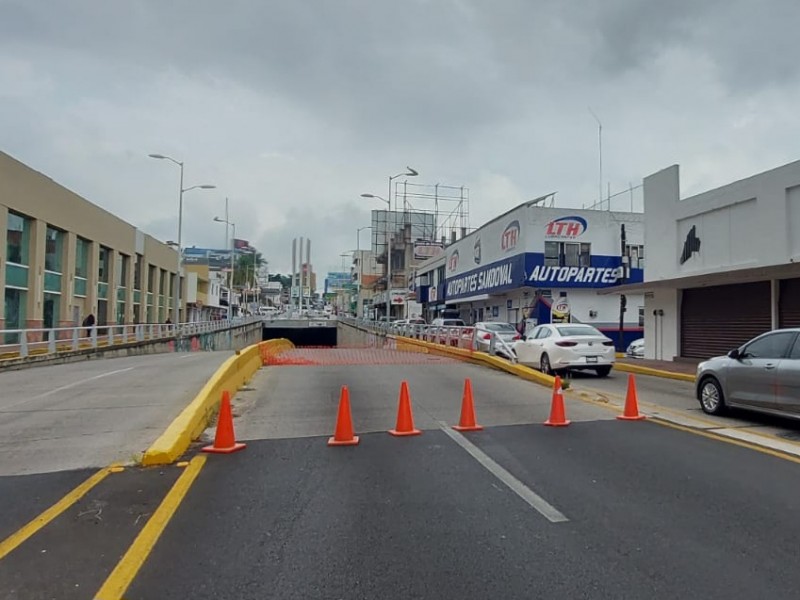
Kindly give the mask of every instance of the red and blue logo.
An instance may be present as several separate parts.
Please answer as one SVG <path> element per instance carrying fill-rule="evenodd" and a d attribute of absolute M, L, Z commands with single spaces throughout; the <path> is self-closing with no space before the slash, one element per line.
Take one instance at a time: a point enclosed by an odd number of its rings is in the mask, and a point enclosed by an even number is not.
<path fill-rule="evenodd" d="M 458 250 L 455 250 L 448 260 L 448 271 L 452 272 L 456 270 L 458 265 L 459 259 L 459 255 Z"/>
<path fill-rule="evenodd" d="M 506 227 L 501 236 L 501 249 L 504 251 L 508 251 L 514 249 L 517 245 L 520 235 L 520 224 L 518 220 L 514 220 Z"/>
<path fill-rule="evenodd" d="M 587 222 L 584 218 L 577 216 L 568 216 L 552 220 L 546 225 L 545 232 L 546 237 L 560 239 L 575 239 L 583 234 L 587 230 L 588 226 Z"/>

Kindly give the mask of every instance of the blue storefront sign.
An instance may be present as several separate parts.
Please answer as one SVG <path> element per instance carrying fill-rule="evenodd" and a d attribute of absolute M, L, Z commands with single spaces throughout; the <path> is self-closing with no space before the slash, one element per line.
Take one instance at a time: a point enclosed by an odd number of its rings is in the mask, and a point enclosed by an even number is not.
<path fill-rule="evenodd" d="M 590 265 L 579 267 L 544 265 L 544 253 L 526 253 L 513 256 L 464 273 L 446 280 L 445 297 L 449 300 L 459 300 L 481 295 L 500 293 L 524 287 L 533 288 L 551 287 L 558 288 L 604 288 L 620 284 L 621 268 L 621 258 L 617 256 L 591 256 Z M 641 283 L 643 279 L 643 269 L 631 269 L 625 283 Z"/>

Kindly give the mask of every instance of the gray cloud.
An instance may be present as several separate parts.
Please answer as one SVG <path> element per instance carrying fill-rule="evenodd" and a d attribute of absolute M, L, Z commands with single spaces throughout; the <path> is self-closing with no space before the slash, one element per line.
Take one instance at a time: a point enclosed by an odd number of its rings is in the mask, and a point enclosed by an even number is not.
<path fill-rule="evenodd" d="M 357 197 L 361 192 L 384 193 L 387 176 L 410 164 L 420 171 L 422 182 L 469 186 L 473 226 L 525 199 L 558 189 L 559 203 L 577 207 L 597 200 L 597 130 L 588 105 L 602 118 L 604 129 L 604 178 L 616 191 L 671 163 L 682 163 L 686 193 L 796 159 L 800 89 L 793 39 L 800 8 L 793 0 L 678 2 L 611 0 L 578 3 L 466 0 L 261 2 L 236 0 L 222 4 L 205 0 L 105 2 L 101 0 L 46 1 L 0 0 L 0 124 L 4 150 L 164 240 L 175 236 L 177 169 L 147 158 L 149 152 L 167 153 L 187 162 L 187 182 L 214 182 L 219 190 L 188 195 L 185 239 L 200 246 L 224 239 L 213 219 L 229 195 L 239 234 L 259 245 L 277 269 L 288 266 L 290 239 L 301 234 L 314 239 L 319 270 L 340 265 L 339 253 L 354 246 L 356 227 L 368 224 L 370 206 Z"/>

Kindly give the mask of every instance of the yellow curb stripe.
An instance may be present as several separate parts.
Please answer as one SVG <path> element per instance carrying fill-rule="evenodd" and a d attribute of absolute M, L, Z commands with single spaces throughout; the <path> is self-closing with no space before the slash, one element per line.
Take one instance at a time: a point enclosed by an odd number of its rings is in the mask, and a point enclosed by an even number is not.
<path fill-rule="evenodd" d="M 64 496 L 60 500 L 0 543 L 0 559 L 2 559 L 73 505 L 111 473 L 114 466 L 102 469 L 95 473 Z"/>
<path fill-rule="evenodd" d="M 130 585 L 193 484 L 207 460 L 205 454 L 193 458 L 172 487 L 122 558 L 94 597 L 95 600 L 120 600 Z"/>
<path fill-rule="evenodd" d="M 784 452 L 749 442 L 725 436 L 704 430 L 700 430 L 674 423 L 654 417 L 651 417 L 647 419 L 652 422 L 663 426 L 719 441 L 756 451 L 792 462 L 800 464 L 800 458 Z"/>
<path fill-rule="evenodd" d="M 628 363 L 616 362 L 614 368 L 618 371 L 657 377 L 683 381 L 694 383 L 696 379 L 695 375 L 676 372 L 635 365 Z"/>

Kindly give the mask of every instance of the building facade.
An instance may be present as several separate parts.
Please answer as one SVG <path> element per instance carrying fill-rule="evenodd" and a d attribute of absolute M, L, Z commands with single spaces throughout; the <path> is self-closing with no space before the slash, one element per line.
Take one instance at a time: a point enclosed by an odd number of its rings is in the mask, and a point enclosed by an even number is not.
<path fill-rule="evenodd" d="M 46 328 L 78 325 L 89 314 L 94 315 L 98 324 L 134 323 L 162 323 L 169 318 L 174 321 L 172 296 L 178 269 L 178 255 L 176 251 L 6 154 L 0 152 L 0 253 L 0 280 L 5 288 L 0 300 L 0 329 Z"/>
<path fill-rule="evenodd" d="M 755 336 L 774 328 L 800 325 L 800 160 L 781 167 L 681 200 L 679 166 L 674 165 L 644 179 L 645 230 L 648 253 L 648 264 L 644 284 L 629 289 L 645 293 L 645 358 L 665 360 L 680 358 L 697 360 L 724 354 Z"/>
<path fill-rule="evenodd" d="M 642 283 L 644 263 L 644 238 L 643 215 L 634 213 L 553 208 L 526 203 L 500 216 L 448 246 L 444 255 L 427 261 L 417 271 L 417 299 L 424 305 L 425 315 L 429 320 L 438 316 L 457 316 L 469 323 L 490 320 L 518 323 L 524 319 L 533 324 L 561 321 L 580 322 L 592 325 L 619 341 L 620 299 L 599 295 L 598 291 L 625 283 Z M 644 306 L 642 294 L 626 295 L 621 347 L 641 336 Z"/>

